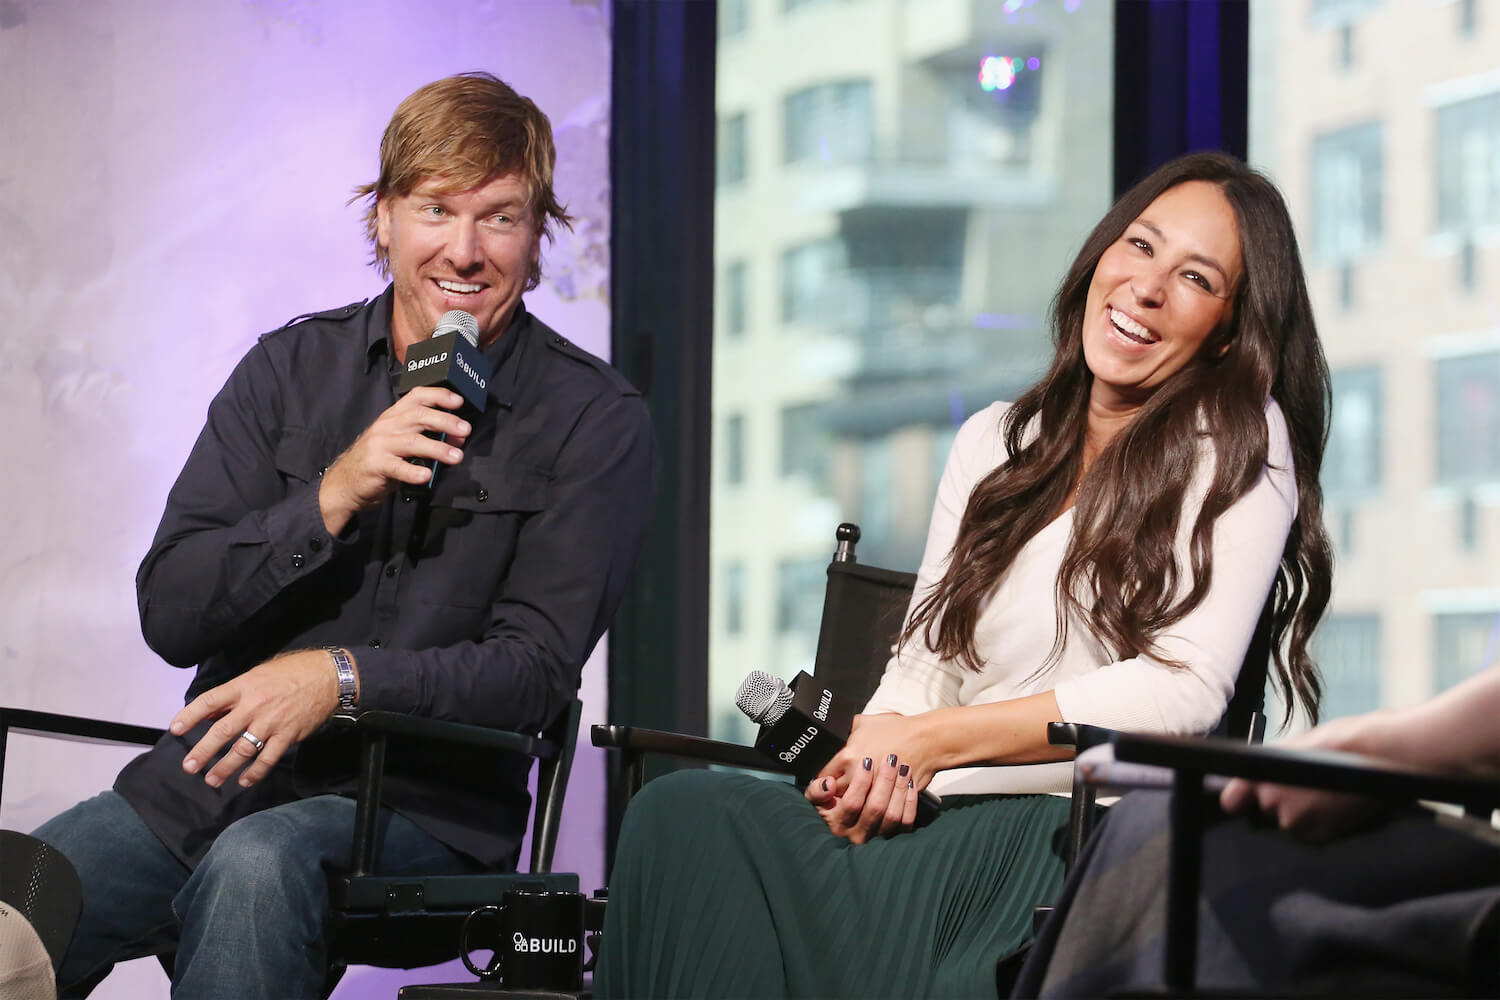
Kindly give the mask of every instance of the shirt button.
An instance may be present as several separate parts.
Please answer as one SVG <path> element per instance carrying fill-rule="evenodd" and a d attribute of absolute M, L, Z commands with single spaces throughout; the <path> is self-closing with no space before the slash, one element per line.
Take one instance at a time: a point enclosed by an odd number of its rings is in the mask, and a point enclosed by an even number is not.
<path fill-rule="evenodd" d="M 299 569 L 304 566 L 305 560 L 303 555 L 299 553 L 292 555 L 291 560 L 292 565 L 295 569 Z"/>
<path fill-rule="evenodd" d="M 387 565 L 384 570 L 384 575 L 388 578 L 394 577 L 397 573 L 397 569 L 395 565 Z"/>
<path fill-rule="evenodd" d="M 487 501 L 489 494 L 488 489 L 481 487 L 477 491 L 476 496 L 477 500 L 481 502 Z"/>
<path fill-rule="evenodd" d="M 309 540 L 308 546 L 314 553 L 321 551 L 323 543 L 320 539 L 315 537 Z"/>
<path fill-rule="evenodd" d="M 409 494 L 402 494 L 402 503 L 409 503 L 413 501 L 413 496 Z"/>
<path fill-rule="evenodd" d="M 375 638 L 369 641 L 368 645 L 372 648 L 380 648 L 382 644 L 381 639 Z"/>

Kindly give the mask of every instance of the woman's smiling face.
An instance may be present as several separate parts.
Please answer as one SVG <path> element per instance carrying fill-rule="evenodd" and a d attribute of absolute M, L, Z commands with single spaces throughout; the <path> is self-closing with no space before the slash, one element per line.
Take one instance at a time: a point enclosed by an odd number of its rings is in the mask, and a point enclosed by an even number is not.
<path fill-rule="evenodd" d="M 1203 181 L 1191 181 L 1170 189 L 1155 199 L 1099 259 L 1088 290 L 1082 335 L 1085 360 L 1094 377 L 1091 402 L 1114 409 L 1138 407 L 1166 380 L 1196 358 L 1211 335 L 1230 320 L 1234 293 L 1242 274 L 1239 229 L 1233 209 L 1217 185 Z"/>

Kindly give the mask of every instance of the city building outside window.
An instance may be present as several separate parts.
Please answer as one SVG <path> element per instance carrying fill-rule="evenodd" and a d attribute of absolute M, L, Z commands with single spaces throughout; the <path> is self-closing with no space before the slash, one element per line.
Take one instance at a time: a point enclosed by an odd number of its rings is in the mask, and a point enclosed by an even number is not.
<path fill-rule="evenodd" d="M 1427 698 L 1497 653 L 1474 647 L 1473 631 L 1486 629 L 1500 603 L 1500 317 L 1500 223 L 1496 223 L 1496 102 L 1500 84 L 1500 22 L 1481 1 L 1475 23 L 1465 26 L 1462 1 L 1256 0 L 1250 6 L 1250 159 L 1284 191 L 1299 235 L 1316 322 L 1333 375 L 1333 410 L 1321 477 L 1325 490 L 1325 525 L 1338 546 L 1332 600 L 1313 647 L 1329 680 L 1329 712 L 1341 715 L 1357 702 L 1346 686 L 1360 656 L 1385 668 L 1378 689 L 1362 682 L 1354 690 L 1377 691 L 1383 708 Z M 1447 617 L 1473 611 L 1484 619 Z M 1467 659 L 1449 652 L 1464 644 Z"/>
<path fill-rule="evenodd" d="M 715 304 L 712 405 L 715 422 L 742 414 L 741 460 L 715 454 L 710 509 L 709 586 L 747 588 L 742 632 L 728 633 L 723 593 L 710 593 L 709 692 L 711 734 L 722 739 L 748 735 L 732 698 L 744 675 L 759 668 L 786 678 L 812 666 L 827 566 L 839 522 L 861 523 L 860 561 L 901 570 L 917 569 L 939 472 L 958 423 L 997 399 L 1009 399 L 1039 375 L 1051 351 L 1046 312 L 1055 287 L 1084 238 L 1111 201 L 1115 0 L 1050 0 L 1021 4 L 938 0 L 752 0 L 751 24 L 716 52 L 715 105 L 721 120 L 742 113 L 750 124 L 744 137 L 720 127 L 718 142 L 751 146 L 745 184 L 720 187 L 714 217 Z M 730 447 L 730 434 L 715 434 L 716 449 Z M 725 567 L 738 564 L 745 573 L 731 582 Z M 741 481 L 728 481 L 731 464 L 743 469 Z"/>

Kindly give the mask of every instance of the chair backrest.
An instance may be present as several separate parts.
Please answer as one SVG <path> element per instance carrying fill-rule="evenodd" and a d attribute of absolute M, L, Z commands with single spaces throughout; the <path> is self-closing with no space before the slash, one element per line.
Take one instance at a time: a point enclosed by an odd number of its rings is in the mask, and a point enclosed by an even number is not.
<path fill-rule="evenodd" d="M 828 567 L 825 600 L 815 658 L 815 676 L 854 704 L 863 705 L 875 691 L 899 633 L 915 587 L 916 575 L 858 563 L 855 550 L 861 534 L 858 525 L 843 523 L 836 529 L 837 549 Z M 1243 661 L 1230 702 L 1212 734 L 1259 744 L 1265 729 L 1265 691 L 1270 661 L 1274 592 L 1267 599 Z"/>
<path fill-rule="evenodd" d="M 901 628 L 915 585 L 916 575 L 859 564 L 854 553 L 861 532 L 856 525 L 845 523 L 837 528 L 838 547 L 828 568 L 825 597 L 813 672 L 819 680 L 854 705 L 863 706 L 876 689 Z"/>
<path fill-rule="evenodd" d="M 1265 691 L 1272 652 L 1272 630 L 1275 594 L 1273 589 L 1265 604 L 1238 674 L 1233 694 L 1222 719 L 1210 735 L 1221 736 L 1250 743 L 1261 743 L 1265 727 Z"/>
<path fill-rule="evenodd" d="M 581 701 L 575 698 L 567 709 L 542 735 L 558 748 L 555 756 L 538 758 L 536 796 L 529 871 L 535 873 L 551 871 L 563 806 L 576 748 L 577 736 L 581 718 Z"/>

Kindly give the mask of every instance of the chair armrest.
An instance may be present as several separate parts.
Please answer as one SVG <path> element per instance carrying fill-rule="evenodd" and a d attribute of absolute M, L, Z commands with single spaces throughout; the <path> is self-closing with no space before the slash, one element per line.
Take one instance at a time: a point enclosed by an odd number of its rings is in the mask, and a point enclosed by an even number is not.
<path fill-rule="evenodd" d="M 651 753 L 702 760 L 714 763 L 781 774 L 793 774 L 791 768 L 751 747 L 689 735 L 620 725 L 594 725 L 591 729 L 591 741 L 595 747 L 619 750 L 634 754 Z"/>
<path fill-rule="evenodd" d="M 163 729 L 25 709 L 0 707 L 0 792 L 3 792 L 3 779 L 8 738 L 11 731 L 67 739 L 71 741 L 149 746 L 156 744 L 164 734 Z"/>
<path fill-rule="evenodd" d="M 381 710 L 366 710 L 350 714 L 336 713 L 328 722 L 335 728 L 353 730 L 361 735 L 360 768 L 356 793 L 356 811 L 352 843 L 353 877 L 373 872 L 376 841 L 375 827 L 381 801 L 387 736 L 396 735 L 431 739 L 467 746 L 518 752 L 529 756 L 549 759 L 557 755 L 558 747 L 551 741 L 538 736 Z"/>
<path fill-rule="evenodd" d="M 340 714 L 333 716 L 329 723 L 337 728 L 350 728 L 363 732 L 373 732 L 427 738 L 468 746 L 511 751 L 534 757 L 550 758 L 556 754 L 557 748 L 552 742 L 539 736 L 382 710 L 367 710 L 351 715 Z"/>
<path fill-rule="evenodd" d="M 1101 744 L 1111 742 L 1118 734 L 1117 730 L 1082 723 L 1052 722 L 1047 725 L 1048 743 L 1054 746 L 1073 746 L 1080 752 Z"/>
<path fill-rule="evenodd" d="M 1135 763 L 1150 764 L 1177 770 L 1311 787 L 1372 797 L 1391 802 L 1424 801 L 1458 804 L 1472 813 L 1487 814 L 1500 808 L 1500 782 L 1485 778 L 1437 775 L 1407 769 L 1346 752 L 1254 746 L 1220 738 L 1188 738 L 1122 733 L 1114 739 L 1115 759 Z"/>
<path fill-rule="evenodd" d="M 25 709 L 0 707 L 0 730 L 7 729 L 16 731 L 84 741 L 97 741 L 152 746 L 165 734 L 163 729 Z"/>

